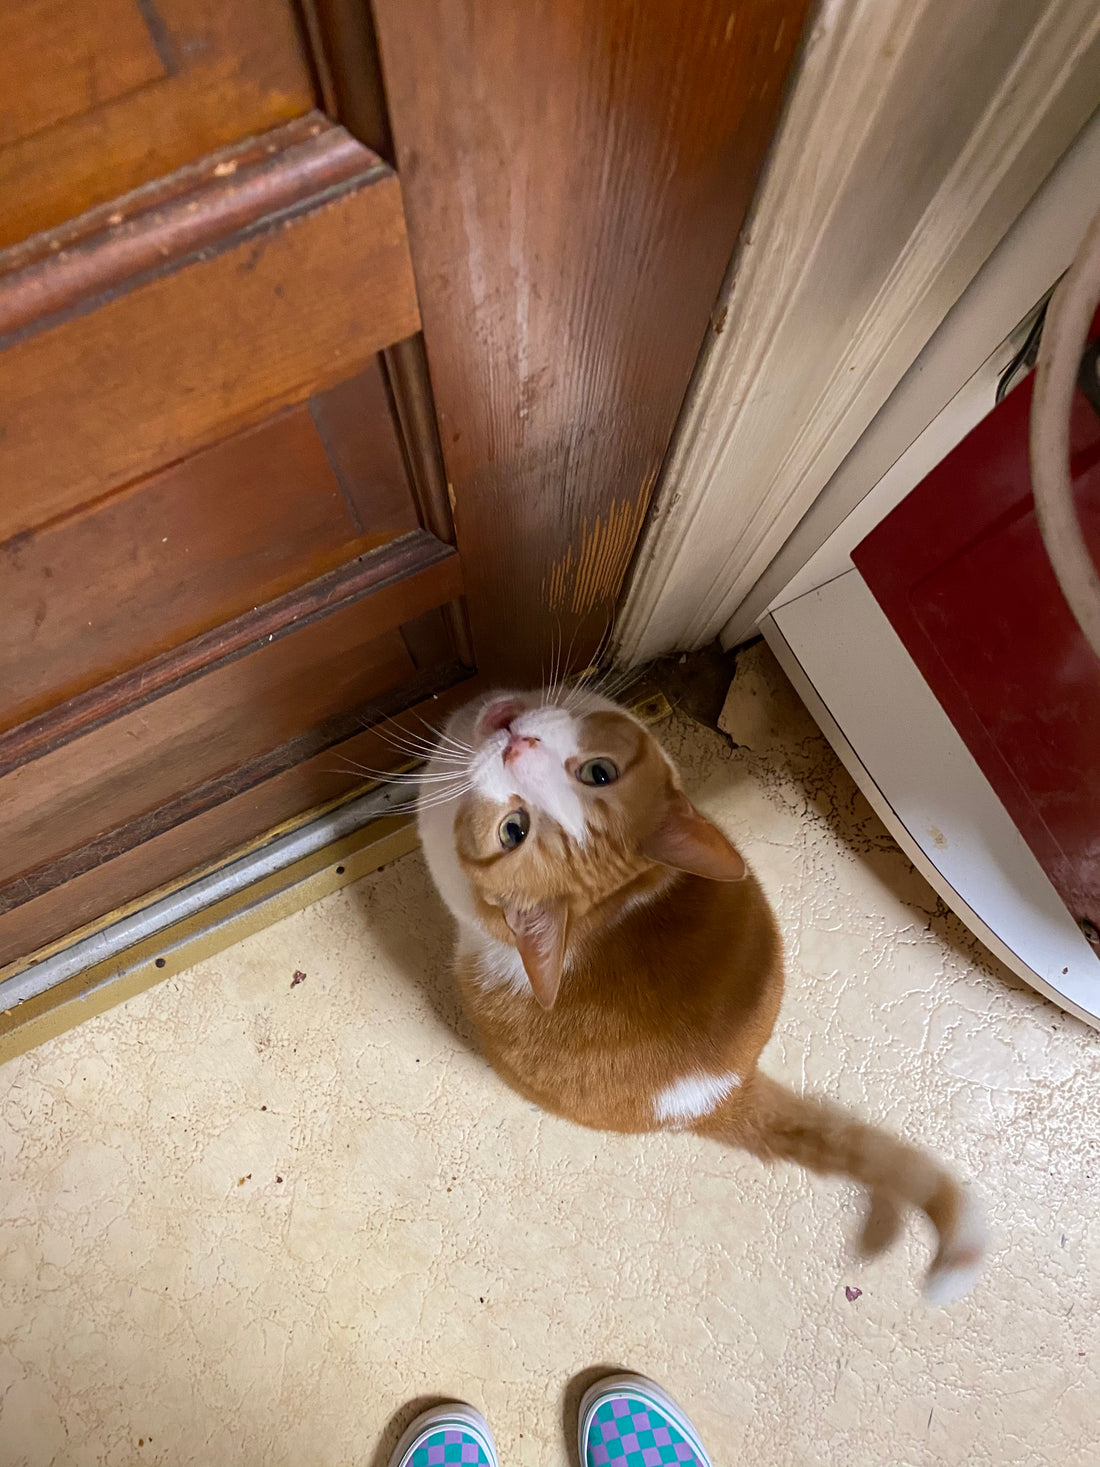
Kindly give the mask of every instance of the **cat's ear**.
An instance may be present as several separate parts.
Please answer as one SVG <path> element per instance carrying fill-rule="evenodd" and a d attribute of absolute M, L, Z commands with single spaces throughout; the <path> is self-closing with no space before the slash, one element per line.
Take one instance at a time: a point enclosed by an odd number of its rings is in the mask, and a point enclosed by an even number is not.
<path fill-rule="evenodd" d="M 743 879 L 746 873 L 745 862 L 729 840 L 694 807 L 682 791 L 675 791 L 670 798 L 663 818 L 654 830 L 642 843 L 641 850 L 648 859 L 671 868 L 713 880 L 730 882 Z"/>
<path fill-rule="evenodd" d="M 568 919 L 568 907 L 563 899 L 550 899 L 526 908 L 506 904 L 503 908 L 505 919 L 516 940 L 516 945 L 534 995 L 541 1007 L 548 1010 L 553 1007 L 561 982 L 565 955 Z"/>

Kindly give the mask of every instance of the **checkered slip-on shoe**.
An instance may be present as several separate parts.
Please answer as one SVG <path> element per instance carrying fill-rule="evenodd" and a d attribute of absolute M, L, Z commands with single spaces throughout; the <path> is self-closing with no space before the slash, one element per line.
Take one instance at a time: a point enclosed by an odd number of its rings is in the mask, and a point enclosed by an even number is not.
<path fill-rule="evenodd" d="M 662 1389 L 644 1377 L 633 1375 L 607 1377 L 589 1390 L 582 1401 L 578 1421 L 580 1463 L 585 1467 L 658 1467 L 662 1464 L 683 1464 L 687 1467 L 711 1467 L 710 1461 L 689 1419 Z"/>
<path fill-rule="evenodd" d="M 495 1444 L 488 1424 L 478 1412 L 465 1404 L 455 1403 L 432 1408 L 416 1418 L 400 1439 L 390 1459 L 390 1467 L 441 1467 L 445 1464 L 467 1464 L 471 1467 L 499 1467 Z"/>

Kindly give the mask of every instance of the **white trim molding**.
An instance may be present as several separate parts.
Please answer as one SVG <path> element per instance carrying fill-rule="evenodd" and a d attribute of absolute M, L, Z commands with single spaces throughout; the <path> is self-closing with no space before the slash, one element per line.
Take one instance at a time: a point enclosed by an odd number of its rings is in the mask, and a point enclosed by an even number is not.
<path fill-rule="evenodd" d="M 897 387 L 742 602 L 721 635 L 726 645 L 734 646 L 754 635 L 764 614 L 851 569 L 850 551 L 995 405 L 998 383 L 1026 341 L 1038 306 L 1074 258 L 1100 196 L 1100 111 L 1096 112 L 948 314 Z"/>
<path fill-rule="evenodd" d="M 1100 9 L 1094 0 L 1049 0 L 1040 6 L 993 0 L 825 0 L 813 25 L 753 214 L 736 256 L 669 455 L 616 629 L 616 659 L 621 665 L 703 645 L 718 635 L 983 264 L 1100 103 Z"/>

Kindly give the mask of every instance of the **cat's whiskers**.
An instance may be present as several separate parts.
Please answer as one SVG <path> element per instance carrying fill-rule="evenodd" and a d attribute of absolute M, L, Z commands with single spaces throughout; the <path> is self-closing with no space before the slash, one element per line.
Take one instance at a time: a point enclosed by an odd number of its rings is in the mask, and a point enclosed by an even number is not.
<path fill-rule="evenodd" d="M 390 727 L 377 727 L 376 731 L 380 737 L 390 741 L 400 741 L 426 747 L 434 747 L 434 741 L 428 739 L 416 731 L 393 722 Z"/>
<path fill-rule="evenodd" d="M 624 691 L 640 679 L 644 671 L 643 665 L 625 669 L 609 668 L 589 685 L 591 690 L 613 701 L 617 700 Z"/>
<path fill-rule="evenodd" d="M 593 687 L 590 679 L 579 677 L 571 677 L 569 671 L 572 661 L 576 639 L 581 629 L 580 621 L 574 627 L 567 653 L 561 666 L 557 684 L 549 691 L 543 702 L 543 706 L 560 698 L 558 705 L 570 712 L 576 713 L 583 693 Z M 603 631 L 588 664 L 588 668 L 597 667 L 609 644 L 613 626 L 612 617 L 607 614 Z"/>
<path fill-rule="evenodd" d="M 433 736 L 437 743 L 444 743 L 452 749 L 466 755 L 472 755 L 475 751 L 472 746 L 454 737 L 449 733 L 433 725 L 419 714 L 415 714 L 417 718 Z"/>
<path fill-rule="evenodd" d="M 459 774 L 409 771 L 391 775 L 378 771 L 371 771 L 374 777 L 392 783 L 404 783 L 417 786 L 432 785 L 454 785 L 461 782 L 463 776 Z"/>
<path fill-rule="evenodd" d="M 451 741 L 441 741 L 434 746 L 433 757 L 448 757 L 452 759 L 468 760 L 474 756 L 476 751 L 471 747 Z"/>
<path fill-rule="evenodd" d="M 366 774 L 373 776 L 373 772 L 357 765 L 352 761 L 345 761 L 343 766 L 327 766 L 320 771 L 327 774 L 355 776 Z"/>
<path fill-rule="evenodd" d="M 406 753 L 414 753 L 418 757 L 430 757 L 438 751 L 440 740 L 446 738 L 455 751 L 472 754 L 473 750 L 461 744 L 432 725 L 419 714 L 410 715 L 418 718 L 434 737 L 430 739 L 387 716 L 372 724 L 364 723 L 364 730 L 375 734 L 384 741 Z"/>
<path fill-rule="evenodd" d="M 591 691 L 592 684 L 590 679 L 584 678 L 579 678 L 573 680 L 566 688 L 562 706 L 569 712 L 576 714 L 579 710 L 585 695 Z"/>
<path fill-rule="evenodd" d="M 449 751 L 405 750 L 406 755 L 417 763 L 425 763 L 432 762 L 444 768 L 465 769 L 470 764 L 471 756 L 464 754 L 453 753 Z"/>
<path fill-rule="evenodd" d="M 553 658 L 551 677 L 543 692 L 541 707 L 565 705 L 556 703 L 567 685 L 577 637 L 581 628 L 581 623 L 575 623 L 567 649 L 564 642 L 564 632 L 561 625 L 561 619 L 559 615 L 556 619 L 557 627 L 557 651 Z"/>
<path fill-rule="evenodd" d="M 571 636 L 568 650 L 560 665 L 558 686 L 555 692 L 555 697 L 559 696 L 564 692 L 566 697 L 561 706 L 568 707 L 568 701 L 570 686 L 570 672 L 576 640 L 581 628 L 581 623 L 577 622 L 574 626 L 573 632 Z M 605 629 L 605 636 L 610 628 L 610 623 Z M 597 657 L 600 649 L 597 649 Z"/>
<path fill-rule="evenodd" d="M 467 793 L 473 788 L 472 783 L 465 783 L 448 790 L 434 790 L 426 797 L 421 797 L 409 802 L 408 809 L 422 811 L 432 809 L 447 804 L 453 803 Z"/>
<path fill-rule="evenodd" d="M 560 616 L 556 615 L 555 620 L 556 625 L 551 634 L 550 659 L 549 676 L 544 679 L 540 707 L 544 708 L 552 704 L 558 671 L 558 661 L 563 640 L 563 636 L 561 628 Z"/>
<path fill-rule="evenodd" d="M 456 784 L 462 776 L 456 774 L 430 773 L 419 773 L 415 771 L 395 771 L 381 770 L 352 761 L 344 761 L 343 767 L 330 767 L 324 772 L 365 777 L 375 782 L 393 785 L 407 785 L 411 787 L 418 787 L 426 783 Z"/>
<path fill-rule="evenodd" d="M 407 738 L 380 732 L 379 737 L 390 746 L 410 756 L 423 759 L 436 757 L 443 758 L 456 762 L 469 756 L 458 751 L 442 750 L 426 741 L 414 736 Z"/>
<path fill-rule="evenodd" d="M 432 786 L 428 791 L 428 798 L 455 790 L 465 791 L 473 788 L 475 782 L 471 776 L 466 775 L 462 777 L 455 777 L 435 778 L 427 775 L 421 783 Z"/>
<path fill-rule="evenodd" d="M 538 664 L 538 680 L 545 696 L 553 686 L 554 678 L 554 633 L 550 631 L 550 666 L 548 670 L 545 662 L 541 658 Z M 546 707 L 546 703 L 542 703 L 540 707 Z"/>

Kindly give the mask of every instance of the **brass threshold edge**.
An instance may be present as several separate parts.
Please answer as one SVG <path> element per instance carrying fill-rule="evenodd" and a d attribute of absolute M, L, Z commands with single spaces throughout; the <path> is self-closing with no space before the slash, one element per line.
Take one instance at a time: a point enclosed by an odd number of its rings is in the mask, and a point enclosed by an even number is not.
<path fill-rule="evenodd" d="M 402 810 L 409 798 L 409 789 L 389 786 L 368 791 L 196 877 L 0 981 L 0 1064 L 18 1055 L 162 981 L 374 871 L 416 848 L 415 821 Z"/>

